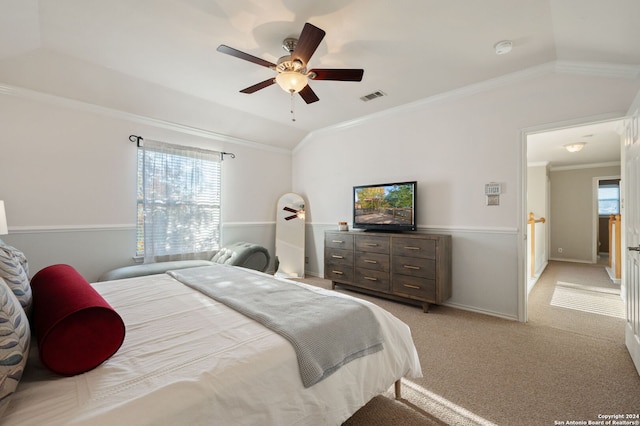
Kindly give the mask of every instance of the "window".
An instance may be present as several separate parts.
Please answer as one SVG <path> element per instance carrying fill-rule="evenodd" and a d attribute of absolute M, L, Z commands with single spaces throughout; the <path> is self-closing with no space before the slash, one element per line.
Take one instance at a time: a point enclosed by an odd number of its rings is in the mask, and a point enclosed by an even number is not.
<path fill-rule="evenodd" d="M 620 191 L 619 180 L 608 180 L 606 181 L 601 181 L 598 187 L 598 213 L 602 216 L 608 216 L 612 214 L 620 214 Z"/>
<path fill-rule="evenodd" d="M 152 261 L 157 256 L 176 255 L 197 253 L 219 249 L 221 216 L 220 212 L 221 186 L 221 165 L 219 152 L 165 144 L 145 139 L 144 146 L 138 149 L 137 232 L 137 256 L 144 256 L 145 261 Z"/>

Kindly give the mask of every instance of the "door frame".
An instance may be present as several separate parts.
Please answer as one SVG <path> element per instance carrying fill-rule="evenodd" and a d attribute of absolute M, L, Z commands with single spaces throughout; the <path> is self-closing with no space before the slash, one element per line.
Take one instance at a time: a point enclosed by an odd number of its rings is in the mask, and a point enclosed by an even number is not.
<path fill-rule="evenodd" d="M 528 322 L 527 260 L 526 256 L 527 252 L 528 237 L 527 220 L 527 137 L 532 134 L 564 129 L 567 128 L 576 127 L 608 121 L 621 120 L 628 116 L 625 111 L 617 113 L 610 113 L 558 122 L 550 123 L 523 128 L 519 132 L 519 142 L 518 146 L 520 153 L 520 158 L 518 162 L 518 178 L 520 194 L 517 211 L 519 216 L 518 239 L 518 278 L 518 321 L 523 322 Z M 621 165 L 625 162 L 624 154 L 623 143 L 621 137 Z"/>
<path fill-rule="evenodd" d="M 599 176 L 593 178 L 593 225 L 592 234 L 593 232 L 592 250 L 592 263 L 598 263 L 599 249 L 598 243 L 599 235 L 598 231 L 599 225 L 599 213 L 598 192 L 600 181 L 607 180 L 613 180 L 618 179 L 622 180 L 622 173 L 623 169 L 621 164 L 621 174 L 616 176 Z M 622 214 L 622 206 L 620 206 L 620 214 Z M 623 155 L 621 152 L 621 163 L 623 159 Z M 621 192 L 619 198 L 623 198 Z M 622 190 L 620 186 L 618 187 Z"/>

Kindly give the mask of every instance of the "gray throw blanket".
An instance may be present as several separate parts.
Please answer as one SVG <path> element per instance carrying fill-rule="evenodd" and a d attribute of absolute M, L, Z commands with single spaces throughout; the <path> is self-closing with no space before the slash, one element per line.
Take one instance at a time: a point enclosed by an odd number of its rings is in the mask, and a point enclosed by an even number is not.
<path fill-rule="evenodd" d="M 168 272 L 172 277 L 185 284 L 251 318 L 287 339 L 295 349 L 303 385 L 309 387 L 327 377 L 349 361 L 383 349 L 383 339 L 379 324 L 371 310 L 363 304 L 340 297 L 320 294 L 297 285 L 228 265 L 209 266 L 178 270 Z"/>

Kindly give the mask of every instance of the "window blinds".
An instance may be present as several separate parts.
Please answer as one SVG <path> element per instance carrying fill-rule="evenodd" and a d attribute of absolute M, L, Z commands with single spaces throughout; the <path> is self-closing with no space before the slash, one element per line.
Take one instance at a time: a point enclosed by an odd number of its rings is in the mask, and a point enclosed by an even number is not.
<path fill-rule="evenodd" d="M 198 253 L 220 249 L 221 221 L 221 165 L 219 152 L 174 145 L 153 141 L 145 140 L 144 145 L 138 149 L 138 231 L 137 254 L 144 257 L 145 262 L 153 262 L 157 256 Z"/>

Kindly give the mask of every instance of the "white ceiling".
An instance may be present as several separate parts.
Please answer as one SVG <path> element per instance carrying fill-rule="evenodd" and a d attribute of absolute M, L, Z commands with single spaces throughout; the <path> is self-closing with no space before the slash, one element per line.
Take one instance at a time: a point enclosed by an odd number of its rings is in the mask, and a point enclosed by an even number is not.
<path fill-rule="evenodd" d="M 92 102 L 113 102 L 114 94 L 94 90 L 100 77 L 127 79 L 126 92 L 140 93 L 156 87 L 199 100 L 222 134 L 293 148 L 307 133 L 467 86 L 554 61 L 574 61 L 640 67 L 640 0 L 393 0 L 115 0 L 0 0 L 0 81 L 40 90 L 55 87 L 77 85 L 65 95 L 77 98 L 80 91 L 93 92 Z M 311 68 L 364 68 L 363 82 L 313 81 L 309 83 L 321 101 L 307 105 L 298 96 L 295 100 L 296 122 L 291 122 L 289 95 L 275 85 L 249 95 L 238 91 L 275 75 L 269 69 L 215 51 L 221 43 L 275 63 L 285 53 L 281 46 L 283 38 L 298 35 L 306 21 L 326 30 L 326 36 L 309 62 Z M 513 40 L 513 52 L 497 56 L 492 46 L 502 39 Z M 364 103 L 360 97 L 379 90 L 389 95 Z M 266 133 L 281 135 L 275 140 L 261 137 Z M 594 136 L 588 148 L 596 145 Z"/>
<path fill-rule="evenodd" d="M 621 157 L 621 144 L 622 120 L 612 120 L 598 123 L 560 129 L 547 132 L 532 134 L 527 137 L 527 158 L 529 165 L 540 165 L 547 162 L 552 168 L 572 167 L 583 165 L 603 165 L 619 162 Z M 570 152 L 563 146 L 574 143 L 586 143 L 580 152 Z"/>

